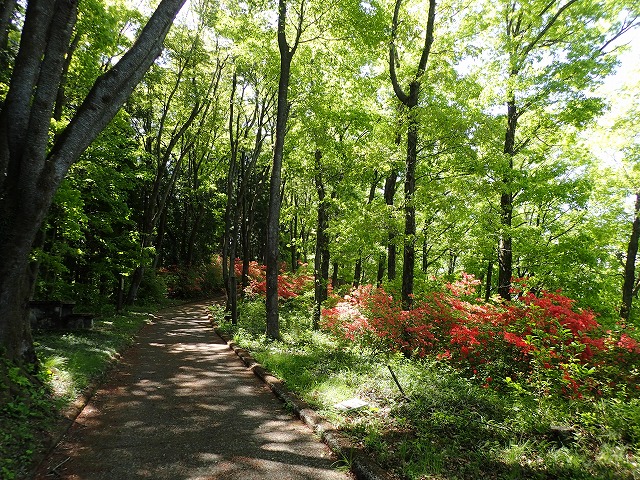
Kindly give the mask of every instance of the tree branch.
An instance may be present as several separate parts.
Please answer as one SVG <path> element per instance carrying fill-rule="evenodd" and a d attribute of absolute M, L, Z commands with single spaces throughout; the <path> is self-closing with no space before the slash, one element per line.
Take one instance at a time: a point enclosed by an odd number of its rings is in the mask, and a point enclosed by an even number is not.
<path fill-rule="evenodd" d="M 83 152 L 112 119 L 161 52 L 164 40 L 177 14 L 186 0 L 162 0 L 136 41 L 116 65 L 98 79 L 71 121 L 55 143 L 47 159 L 47 167 L 40 178 L 40 182 L 48 183 L 61 181 L 71 164 L 76 161 Z"/>
<path fill-rule="evenodd" d="M 397 53 L 395 43 L 397 36 L 397 32 L 399 12 L 401 6 L 402 0 L 396 0 L 392 22 L 392 27 L 389 54 L 389 64 L 391 80 L 394 92 L 402 104 L 407 105 L 409 97 L 403 90 L 398 81 L 396 70 L 395 61 L 397 57 Z"/>

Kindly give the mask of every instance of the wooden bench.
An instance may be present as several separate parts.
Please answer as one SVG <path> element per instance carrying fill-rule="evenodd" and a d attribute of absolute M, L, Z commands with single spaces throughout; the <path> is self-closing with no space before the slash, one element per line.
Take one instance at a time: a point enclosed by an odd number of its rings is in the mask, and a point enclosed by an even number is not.
<path fill-rule="evenodd" d="M 95 314 L 89 313 L 74 313 L 75 302 L 51 300 L 40 300 L 29 302 L 30 312 L 31 329 L 88 329 L 92 328 Z"/>

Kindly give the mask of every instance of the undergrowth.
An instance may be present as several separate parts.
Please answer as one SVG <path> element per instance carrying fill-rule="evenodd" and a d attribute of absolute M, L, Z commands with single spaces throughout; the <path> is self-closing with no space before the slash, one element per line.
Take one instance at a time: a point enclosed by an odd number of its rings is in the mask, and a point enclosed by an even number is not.
<path fill-rule="evenodd" d="M 287 302 L 281 310 L 281 341 L 271 341 L 264 336 L 264 303 L 259 298 L 241 303 L 239 325 L 220 324 L 244 348 L 250 350 L 257 360 L 285 382 L 287 386 L 352 437 L 376 457 L 382 466 L 403 479 L 552 479 L 640 479 L 640 401 L 628 397 L 624 393 L 591 401 L 554 395 L 537 395 L 511 379 L 495 379 L 491 386 L 486 385 L 483 378 L 465 378 L 449 364 L 429 356 L 419 359 L 410 359 L 400 354 L 375 354 L 350 342 L 337 339 L 326 332 L 312 331 L 308 302 L 296 298 L 295 306 Z M 353 396 L 368 401 L 369 407 L 347 413 L 337 410 L 334 405 Z M 406 396 L 402 394 L 393 380 L 387 364 L 391 366 Z M 222 309 L 215 307 L 213 316 L 222 321 Z"/>

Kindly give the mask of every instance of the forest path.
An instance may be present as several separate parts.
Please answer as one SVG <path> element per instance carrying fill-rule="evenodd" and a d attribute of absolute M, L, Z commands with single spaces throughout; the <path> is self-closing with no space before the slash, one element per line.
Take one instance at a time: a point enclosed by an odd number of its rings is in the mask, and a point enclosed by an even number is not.
<path fill-rule="evenodd" d="M 62 441 L 41 466 L 37 479 L 111 480 L 144 478 L 153 479 L 211 479 L 344 480 L 353 477 L 335 470 L 335 460 L 328 449 L 299 421 L 293 418 L 265 385 L 246 368 L 242 362 L 214 332 L 209 323 L 206 307 L 210 302 L 200 302 L 163 310 L 141 332 L 135 345 L 125 353 L 119 366 L 86 406 Z"/>

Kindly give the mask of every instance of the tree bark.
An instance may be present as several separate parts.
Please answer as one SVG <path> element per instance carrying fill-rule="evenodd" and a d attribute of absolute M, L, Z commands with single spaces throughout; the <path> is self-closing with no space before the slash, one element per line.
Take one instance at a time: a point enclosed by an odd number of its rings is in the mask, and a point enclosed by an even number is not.
<path fill-rule="evenodd" d="M 392 22 L 392 39 L 389 51 L 389 64 L 392 86 L 397 98 L 406 107 L 408 119 L 405 182 L 404 188 L 405 198 L 404 208 L 405 212 L 404 254 L 403 265 L 402 292 L 402 305 L 404 309 L 410 309 L 412 305 L 415 258 L 416 227 L 415 222 L 415 206 L 413 200 L 416 188 L 415 177 L 415 172 L 417 161 L 418 125 L 416 108 L 418 104 L 422 78 L 425 72 L 434 37 L 436 0 L 429 0 L 429 9 L 425 41 L 415 75 L 409 85 L 409 90 L 407 94 L 402 88 L 398 80 L 396 70 L 397 52 L 395 44 L 402 0 L 396 0 Z"/>
<path fill-rule="evenodd" d="M 504 300 L 511 301 L 511 281 L 513 268 L 512 245 L 512 237 L 511 232 L 513 212 L 513 200 L 514 196 L 511 190 L 511 173 L 513 169 L 513 158 L 515 155 L 515 139 L 518 117 L 515 101 L 512 97 L 507 103 L 507 127 L 505 135 L 504 153 L 506 154 L 509 162 L 508 169 L 503 179 L 503 190 L 501 194 L 500 207 L 501 222 L 502 230 L 500 236 L 498 255 L 498 293 Z"/>
<path fill-rule="evenodd" d="M 315 183 L 318 196 L 317 227 L 314 266 L 314 301 L 313 328 L 318 329 L 321 316 L 322 304 L 327 298 L 328 294 L 328 287 L 329 253 L 328 247 L 329 239 L 327 231 L 328 227 L 328 207 L 326 199 L 326 189 L 322 178 L 320 160 L 322 156 L 320 150 L 316 150 L 315 154 L 316 168 Z"/>
<path fill-rule="evenodd" d="M 49 129 L 64 62 L 76 17 L 77 1 L 56 1 L 32 0 L 28 3 L 20 44 L 8 92 L 0 116 L 0 346 L 8 359 L 21 363 L 34 363 L 35 357 L 28 319 L 29 282 L 28 271 L 31 249 L 57 189 L 70 167 L 112 119 L 159 54 L 165 37 L 184 0 L 163 0 L 131 48 L 114 67 L 98 79 L 70 122 L 48 153 Z"/>
<path fill-rule="evenodd" d="M 362 255 L 359 251 L 359 255 L 355 263 L 354 272 L 353 282 L 352 284 L 355 288 L 359 287 L 361 281 L 363 268 L 362 265 Z"/>
<path fill-rule="evenodd" d="M 392 223 L 393 221 L 393 215 L 392 211 L 396 189 L 398 173 L 394 167 L 385 181 L 384 194 L 385 202 L 389 210 L 389 225 L 388 232 L 387 255 L 387 278 L 390 280 L 394 280 L 396 275 L 396 256 L 395 233 Z M 378 277 L 378 282 L 381 283 L 380 272 Z M 397 141 L 400 142 L 400 136 Z"/>
<path fill-rule="evenodd" d="M 404 201 L 405 219 L 405 225 L 403 255 L 403 271 L 401 297 L 403 309 L 408 310 L 412 307 L 413 299 L 415 260 L 416 226 L 416 219 L 414 199 L 416 187 L 415 174 L 417 162 L 418 123 L 415 117 L 415 108 L 418 103 L 418 97 L 420 84 L 414 81 L 410 86 L 410 93 L 407 105 L 409 109 L 409 121 L 407 137 L 407 150 L 405 176 L 404 191 L 405 197 Z"/>
<path fill-rule="evenodd" d="M 292 59 L 299 44 L 302 28 L 301 24 L 304 14 L 304 0 L 302 1 L 298 14 L 299 21 L 296 38 L 291 48 L 287 41 L 286 36 L 287 0 L 278 0 L 278 43 L 280 55 L 280 64 L 276 120 L 275 141 L 270 183 L 270 188 L 265 255 L 266 263 L 266 334 L 268 338 L 276 339 L 280 338 L 279 325 L 278 296 L 279 250 L 279 226 L 282 197 L 281 186 L 282 182 L 281 175 L 287 121 L 289 112 L 288 95 Z"/>
<path fill-rule="evenodd" d="M 290 234 L 291 240 L 290 245 L 291 267 L 291 272 L 296 272 L 298 268 L 298 252 L 297 247 L 298 227 L 297 198 L 294 197 L 295 212 L 293 217 L 291 220 Z"/>
<path fill-rule="evenodd" d="M 620 311 L 620 317 L 626 321 L 629 321 L 635 287 L 637 281 L 635 271 L 635 267 L 638 249 L 640 234 L 640 193 L 636 193 L 636 198 L 633 224 L 631 233 L 627 248 L 627 253 L 624 272 L 624 279 L 622 291 L 622 303 Z"/>
<path fill-rule="evenodd" d="M 0 3 L 0 72 L 5 72 L 10 64 L 10 53 L 8 47 L 8 40 L 11 27 L 11 21 L 17 6 L 17 0 L 2 0 Z M 4 73 L 0 75 L 0 79 L 4 79 Z"/>
<path fill-rule="evenodd" d="M 492 289 L 493 264 L 494 263 L 490 261 L 487 266 L 486 279 L 485 294 L 484 298 L 486 303 L 490 300 Z"/>

